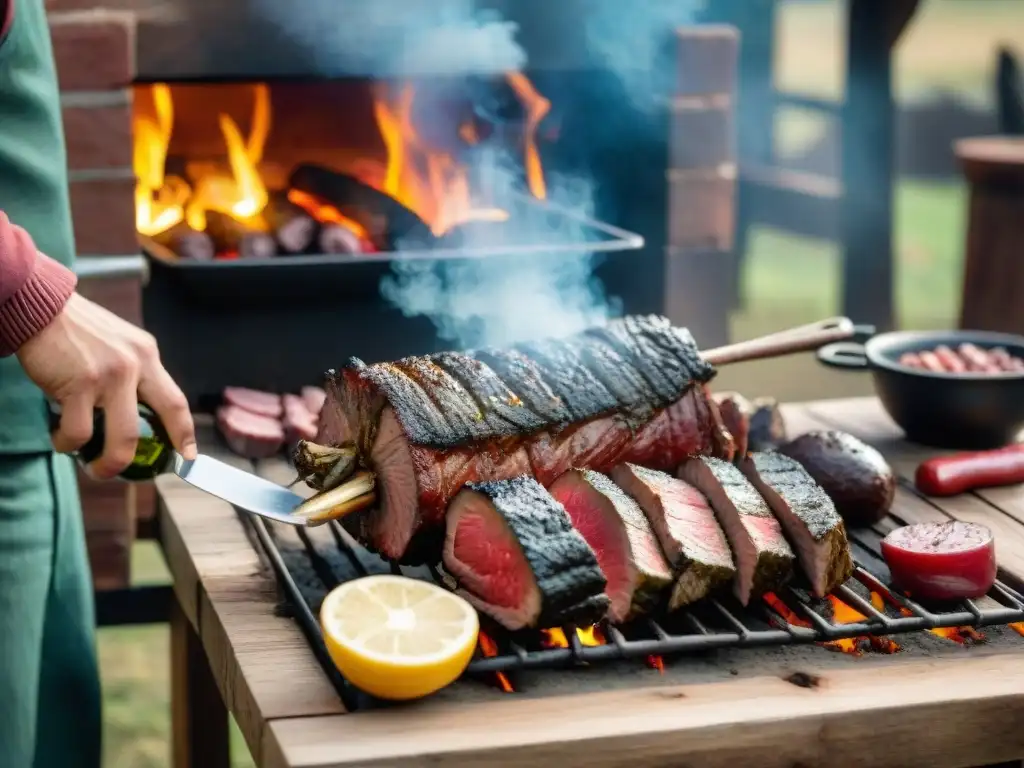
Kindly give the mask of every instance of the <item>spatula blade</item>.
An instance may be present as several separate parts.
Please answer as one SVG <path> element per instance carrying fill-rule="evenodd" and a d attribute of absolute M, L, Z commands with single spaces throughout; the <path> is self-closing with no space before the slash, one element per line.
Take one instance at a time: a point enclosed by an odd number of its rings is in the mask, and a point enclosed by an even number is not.
<path fill-rule="evenodd" d="M 304 498 L 286 488 L 207 456 L 199 455 L 195 460 L 189 461 L 176 454 L 173 468 L 175 474 L 195 487 L 219 498 L 246 512 L 279 522 L 299 526 L 307 524 L 304 519 L 291 514 L 293 510 L 303 502 Z"/>

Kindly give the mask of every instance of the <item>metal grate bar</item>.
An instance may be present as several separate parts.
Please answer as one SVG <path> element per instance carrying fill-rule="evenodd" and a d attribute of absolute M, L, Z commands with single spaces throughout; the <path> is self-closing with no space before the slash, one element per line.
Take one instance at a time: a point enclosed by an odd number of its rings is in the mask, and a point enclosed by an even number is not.
<path fill-rule="evenodd" d="M 863 616 L 863 621 L 836 623 L 829 601 L 816 600 L 794 587 L 781 590 L 776 596 L 801 621 L 794 623 L 761 601 L 744 609 L 730 596 L 713 597 L 668 616 L 648 617 L 624 626 L 600 625 L 606 644 L 584 645 L 573 626 L 562 627 L 568 647 L 542 647 L 540 632 L 508 633 L 484 620 L 484 630 L 498 645 L 498 655 L 484 656 L 480 651 L 466 670 L 472 675 L 572 667 L 576 665 L 699 652 L 724 648 L 821 642 L 872 635 L 890 635 L 943 627 L 1002 625 L 1024 621 L 1024 597 L 1012 587 L 998 580 L 987 597 L 999 607 L 983 606 L 972 600 L 940 610 L 927 608 L 903 595 L 892 592 L 865 565 L 878 568 L 883 562 L 874 545 L 867 537 L 857 540 L 854 552 L 858 562 L 851 581 L 835 590 L 834 596 Z M 270 522 L 242 513 L 280 584 L 294 616 L 347 708 L 362 709 L 380 705 L 343 679 L 330 660 L 315 613 L 318 606 L 310 603 L 300 588 L 293 571 L 297 566 L 317 575 L 325 593 L 340 582 L 334 567 L 307 532 L 298 528 L 299 547 L 293 547 L 286 556 Z M 330 542 L 358 578 L 379 571 L 430 579 L 443 586 L 451 583 L 439 566 L 414 571 L 385 563 L 359 546 L 336 521 L 329 525 Z M 880 594 L 887 608 L 879 610 L 862 592 Z"/>

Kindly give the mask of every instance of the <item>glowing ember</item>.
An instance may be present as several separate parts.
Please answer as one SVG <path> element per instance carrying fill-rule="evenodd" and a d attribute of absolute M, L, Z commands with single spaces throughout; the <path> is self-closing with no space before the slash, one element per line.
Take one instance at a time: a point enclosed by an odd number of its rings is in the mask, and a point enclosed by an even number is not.
<path fill-rule="evenodd" d="M 818 643 L 824 648 L 857 656 L 864 654 L 864 650 L 869 649 L 877 653 L 890 654 L 898 652 L 900 648 L 896 642 L 886 637 L 869 636 L 840 639 Z M 767 605 L 789 624 L 801 627 L 811 627 L 810 622 L 797 615 L 775 593 L 766 593 L 763 598 Z M 833 595 L 829 595 L 828 598 L 832 607 L 834 621 L 841 624 L 858 623 L 867 618 L 854 608 Z"/>
<path fill-rule="evenodd" d="M 658 671 L 662 674 L 664 674 L 664 662 L 662 657 L 657 655 L 651 655 L 647 657 L 646 662 L 648 666 Z"/>
<path fill-rule="evenodd" d="M 935 628 L 927 631 L 939 637 L 965 645 L 972 645 L 985 641 L 985 636 L 971 626 Z M 883 595 L 872 590 L 870 600 L 875 609 L 883 612 L 887 604 L 891 606 L 899 612 L 901 616 L 907 617 L 915 615 L 910 609 L 900 603 L 890 594 Z"/>
<path fill-rule="evenodd" d="M 478 641 L 481 653 L 486 657 L 494 657 L 498 655 L 498 648 L 496 642 L 482 631 L 478 635 Z M 496 672 L 495 677 L 498 684 L 504 692 L 509 693 L 515 692 L 514 688 L 506 675 L 502 672 Z"/>
<path fill-rule="evenodd" d="M 587 646 L 599 646 L 607 644 L 603 634 L 597 624 L 586 628 L 576 630 L 577 635 L 582 645 Z"/>
<path fill-rule="evenodd" d="M 337 208 L 326 203 L 314 196 L 296 189 L 290 189 L 287 195 L 288 200 L 302 208 L 311 216 L 320 223 L 330 223 L 337 224 L 347 229 L 359 238 L 363 247 L 363 252 L 371 252 L 375 251 L 368 232 L 362 225 L 341 213 Z"/>

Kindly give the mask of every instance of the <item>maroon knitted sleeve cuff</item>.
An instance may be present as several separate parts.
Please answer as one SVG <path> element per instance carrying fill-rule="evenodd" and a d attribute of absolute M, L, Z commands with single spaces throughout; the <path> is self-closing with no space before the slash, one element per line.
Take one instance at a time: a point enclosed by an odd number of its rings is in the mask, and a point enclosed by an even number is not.
<path fill-rule="evenodd" d="M 61 311 L 76 287 L 77 277 L 71 270 L 42 253 L 37 253 L 33 271 L 18 291 L 0 306 L 0 357 L 5 357 L 15 353 L 27 341 L 44 329 Z"/>

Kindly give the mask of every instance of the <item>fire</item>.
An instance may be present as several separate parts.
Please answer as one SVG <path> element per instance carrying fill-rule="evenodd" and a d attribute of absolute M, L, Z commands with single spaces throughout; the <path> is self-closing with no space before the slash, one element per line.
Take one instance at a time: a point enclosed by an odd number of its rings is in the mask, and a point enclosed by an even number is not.
<path fill-rule="evenodd" d="M 1016 622 L 1008 625 L 1020 635 L 1024 636 L 1024 622 Z"/>
<path fill-rule="evenodd" d="M 593 625 L 585 628 L 578 628 L 575 631 L 581 645 L 594 647 L 608 644 L 599 626 Z M 542 636 L 541 645 L 546 648 L 569 648 L 569 642 L 563 630 L 556 627 L 541 630 Z"/>
<path fill-rule="evenodd" d="M 217 118 L 224 148 L 223 167 L 206 168 L 189 181 L 165 174 L 175 115 L 172 91 L 167 84 L 152 85 L 152 106 L 140 103 L 134 124 L 134 153 L 136 228 L 143 235 L 156 236 L 183 222 L 196 231 L 206 231 L 208 210 L 232 217 L 253 230 L 267 231 L 262 214 L 271 196 L 260 169 L 271 128 L 271 95 L 267 84 L 253 85 L 253 111 L 246 136 L 232 116 L 222 112 Z M 415 87 L 410 83 L 391 85 L 380 83 L 372 91 L 374 116 L 387 158 L 373 179 L 357 172 L 354 166 L 366 158 L 351 160 L 352 168 L 340 168 L 395 199 L 424 220 L 435 235 L 442 235 L 456 225 L 472 221 L 507 221 L 508 211 L 474 204 L 468 169 L 453 149 L 431 146 L 414 125 Z M 523 105 L 525 116 L 522 140 L 523 165 L 529 190 L 538 199 L 546 198 L 547 190 L 537 137 L 539 126 L 552 106 L 522 73 L 507 73 L 507 81 Z M 372 243 L 364 227 L 326 203 L 290 189 L 288 197 L 320 221 L 338 224 L 352 231 L 368 246 Z M 465 121 L 456 129 L 463 146 L 476 145 L 481 137 L 473 121 Z"/>
<path fill-rule="evenodd" d="M 408 82 L 396 89 L 381 85 L 374 92 L 374 110 L 378 127 L 387 152 L 387 168 L 382 191 L 389 195 L 417 214 L 428 224 L 435 235 L 440 235 L 456 225 L 475 220 L 506 221 L 509 213 L 496 208 L 473 208 L 467 170 L 450 152 L 428 146 L 415 130 L 412 119 L 415 90 Z M 475 143 L 476 135 L 472 127 L 464 125 L 458 130 L 466 143 Z M 539 156 L 535 154 L 536 173 L 543 179 Z M 527 164 L 531 156 L 527 153 Z"/>
<path fill-rule="evenodd" d="M 551 103 L 538 93 L 531 82 L 522 73 L 512 72 L 507 74 L 507 81 L 523 104 L 526 111 L 526 122 L 524 138 L 524 160 L 528 186 L 532 194 L 539 199 L 547 199 L 546 185 L 536 138 L 537 130 L 541 122 L 550 110 Z"/>
<path fill-rule="evenodd" d="M 478 642 L 481 653 L 486 657 L 494 657 L 498 655 L 498 647 L 495 641 L 483 632 L 478 633 Z M 507 676 L 502 672 L 495 672 L 495 678 L 500 688 L 507 693 L 513 693 L 515 690 Z"/>
<path fill-rule="evenodd" d="M 657 655 L 649 655 L 646 660 L 648 666 L 664 674 L 664 662 L 662 657 Z"/>
<path fill-rule="evenodd" d="M 926 630 L 935 635 L 963 645 L 977 644 L 985 641 L 985 635 L 968 626 L 960 627 L 944 627 Z M 900 603 L 890 594 L 884 596 L 878 592 L 872 591 L 870 597 L 873 607 L 880 611 L 884 611 L 887 603 L 897 610 L 901 616 L 914 616 L 913 612 L 905 606 Z"/>
<path fill-rule="evenodd" d="M 866 637 L 846 638 L 819 643 L 825 648 L 858 656 L 863 654 L 865 646 L 878 653 L 891 654 L 899 651 L 899 645 L 888 637 L 864 636 Z M 766 593 L 763 598 L 767 605 L 789 624 L 800 627 L 812 627 L 811 623 L 794 612 L 774 593 Z M 845 624 L 862 622 L 867 618 L 854 608 L 833 595 L 828 595 L 833 611 L 833 618 L 836 623 Z"/>

